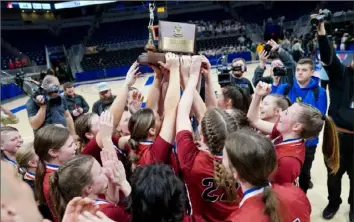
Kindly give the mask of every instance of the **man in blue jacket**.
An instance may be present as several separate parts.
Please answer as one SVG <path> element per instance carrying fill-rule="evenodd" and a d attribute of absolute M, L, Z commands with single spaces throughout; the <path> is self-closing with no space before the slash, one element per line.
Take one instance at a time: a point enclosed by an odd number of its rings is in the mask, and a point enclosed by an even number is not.
<path fill-rule="evenodd" d="M 314 62 L 310 59 L 306 58 L 298 61 L 296 68 L 296 73 L 295 78 L 292 84 L 284 84 L 278 85 L 279 83 L 278 77 L 274 77 L 272 88 L 272 92 L 286 96 L 288 96 L 292 103 L 297 102 L 302 102 L 313 106 L 320 110 L 322 114 L 326 114 L 327 108 L 327 95 L 325 89 L 319 87 L 320 79 L 317 77 L 313 76 L 314 70 Z M 310 172 L 315 155 L 316 149 L 319 140 L 318 137 L 313 139 L 306 141 L 306 154 L 304 163 L 302 167 L 302 171 L 299 177 L 299 184 L 302 190 L 306 193 L 310 186 L 312 188 L 311 176 Z"/>

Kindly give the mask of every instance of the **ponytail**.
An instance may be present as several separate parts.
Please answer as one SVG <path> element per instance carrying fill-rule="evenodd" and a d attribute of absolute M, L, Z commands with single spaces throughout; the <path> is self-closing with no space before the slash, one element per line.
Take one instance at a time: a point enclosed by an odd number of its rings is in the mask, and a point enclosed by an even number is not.
<path fill-rule="evenodd" d="M 50 178 L 50 197 L 52 204 L 53 202 L 54 213 L 53 211 L 54 215 L 52 216 L 56 216 L 60 219 L 58 220 L 61 221 L 65 211 L 66 207 L 68 203 L 64 198 L 61 191 L 60 192 L 59 181 L 59 175 L 57 171 L 53 173 Z"/>
<path fill-rule="evenodd" d="M 136 153 L 136 152 L 139 148 L 139 143 L 135 140 L 131 138 L 128 141 L 128 145 L 130 148 L 129 158 L 128 158 L 130 162 L 130 172 L 128 174 L 132 175 L 134 171 L 137 166 L 137 162 L 141 159 L 140 158 Z"/>
<path fill-rule="evenodd" d="M 218 187 L 223 187 L 225 192 L 225 196 L 226 200 L 232 202 L 240 198 L 240 197 L 237 196 L 237 193 L 235 185 L 235 181 L 229 179 L 226 171 L 224 167 L 220 161 L 216 160 L 213 161 L 214 165 L 214 179 Z"/>
<path fill-rule="evenodd" d="M 281 221 L 279 212 L 278 207 L 278 200 L 273 190 L 270 186 L 265 186 L 264 189 L 262 199 L 264 203 L 264 213 L 270 217 L 270 222 L 279 222 Z"/>
<path fill-rule="evenodd" d="M 46 166 L 43 160 L 39 159 L 38 164 L 36 171 L 35 189 L 35 194 L 38 198 L 39 204 L 42 205 L 46 205 L 46 202 L 45 197 L 43 191 L 43 185 L 45 174 Z"/>
<path fill-rule="evenodd" d="M 323 116 L 325 121 L 325 124 L 323 136 L 322 150 L 325 160 L 327 166 L 331 169 L 331 173 L 334 174 L 339 170 L 340 159 L 339 148 L 339 141 L 337 132 L 336 127 L 331 117 L 327 116 Z"/>

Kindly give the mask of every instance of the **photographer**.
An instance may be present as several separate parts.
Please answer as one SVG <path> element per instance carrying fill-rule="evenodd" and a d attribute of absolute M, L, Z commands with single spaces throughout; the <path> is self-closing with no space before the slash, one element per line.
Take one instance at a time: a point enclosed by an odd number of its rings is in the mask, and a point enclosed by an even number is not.
<path fill-rule="evenodd" d="M 329 202 L 323 212 L 323 216 L 325 219 L 329 219 L 333 218 L 342 203 L 341 194 L 341 186 L 342 176 L 346 173 L 348 174 L 350 182 L 350 191 L 348 201 L 350 205 L 349 220 L 353 221 L 353 169 L 353 153 L 354 131 L 354 63 L 353 59 L 350 67 L 344 66 L 337 57 L 334 49 L 327 36 L 324 21 L 330 20 L 330 13 L 327 9 L 323 11 L 320 11 L 319 15 L 311 15 L 313 24 L 317 26 L 319 48 L 321 61 L 328 75 L 329 79 L 330 102 L 328 114 L 334 121 L 337 127 L 340 147 L 340 166 L 338 171 L 334 174 L 331 174 L 326 162 L 327 172 L 327 178 L 328 198 Z M 324 138 L 324 143 L 326 142 L 326 138 Z"/>
<path fill-rule="evenodd" d="M 274 40 L 268 41 L 263 50 L 259 53 L 260 63 L 258 67 L 255 70 L 252 80 L 253 85 L 256 86 L 259 81 L 265 82 L 271 84 L 274 80 L 280 83 L 292 83 L 295 71 L 296 64 L 289 53 L 278 45 Z M 271 67 L 269 70 L 271 76 L 263 77 L 264 72 L 266 68 L 266 63 L 269 59 L 270 56 L 274 56 L 275 54 L 279 54 L 279 59 L 272 60 Z"/>
<path fill-rule="evenodd" d="M 50 75 L 47 75 L 42 82 L 42 87 L 46 93 L 45 95 L 37 95 L 36 98 L 31 98 L 27 101 L 26 105 L 26 109 L 28 114 L 30 124 L 32 128 L 36 131 L 42 127 L 48 124 L 60 124 L 66 127 L 68 127 L 72 134 L 72 135 L 76 135 L 74 128 L 73 120 L 69 111 L 68 111 L 66 99 L 62 96 L 59 95 L 59 83 L 58 78 Z"/>

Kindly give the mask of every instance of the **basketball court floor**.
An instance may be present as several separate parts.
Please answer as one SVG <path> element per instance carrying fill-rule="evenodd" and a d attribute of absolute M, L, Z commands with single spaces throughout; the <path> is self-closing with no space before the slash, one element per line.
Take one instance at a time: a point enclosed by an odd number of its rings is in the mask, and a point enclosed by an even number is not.
<path fill-rule="evenodd" d="M 321 139 L 317 149 L 315 160 L 314 159 L 312 170 L 312 180 L 314 187 L 307 192 L 312 206 L 312 212 L 311 221 L 318 222 L 325 221 L 327 220 L 322 219 L 322 212 L 327 204 L 327 188 L 326 184 L 327 172 L 324 165 L 323 156 L 321 152 Z M 29 124 L 26 111 L 23 106 L 29 98 L 25 97 L 3 104 L 4 107 L 11 110 L 17 108 L 18 112 L 16 114 L 20 120 L 19 124 L 14 125 L 20 132 L 24 139 L 25 143 L 33 141 L 33 132 Z M 342 195 L 341 195 L 343 202 L 338 212 L 331 222 L 343 222 L 348 221 L 349 206 L 347 202 L 349 191 L 349 182 L 347 174 L 343 176 L 342 185 Z M 91 82 L 80 83 L 76 88 L 76 93 L 84 96 L 91 108 L 95 101 L 99 98 L 96 86 L 99 81 L 89 81 Z M 141 92 L 147 97 L 148 88 L 151 83 L 153 78 L 151 74 L 145 74 L 136 81 L 135 87 L 140 89 Z M 114 79 L 106 79 L 112 89 L 113 94 L 117 94 L 124 81 L 122 78 L 116 78 Z M 249 64 L 247 73 L 243 76 L 251 80 L 252 77 L 257 64 Z M 216 90 L 220 91 L 220 87 L 217 80 L 217 70 L 213 68 L 213 80 Z"/>

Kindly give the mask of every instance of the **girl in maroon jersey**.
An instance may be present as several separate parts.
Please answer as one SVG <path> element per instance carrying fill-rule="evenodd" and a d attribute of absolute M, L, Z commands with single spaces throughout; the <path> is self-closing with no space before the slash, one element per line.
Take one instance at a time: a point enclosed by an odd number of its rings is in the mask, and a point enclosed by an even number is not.
<path fill-rule="evenodd" d="M 272 142 L 267 138 L 250 129 L 241 129 L 229 135 L 225 143 L 225 147 L 223 151 L 223 164 L 231 177 L 238 181 L 243 191 L 243 197 L 239 205 L 239 209 L 231 214 L 226 221 L 230 221 L 234 222 L 238 221 L 289 222 L 299 221 L 306 222 L 310 222 L 311 206 L 306 196 L 301 189 L 293 185 L 289 184 L 282 186 L 269 183 L 268 179 L 277 166 L 277 156 Z"/>
<path fill-rule="evenodd" d="M 117 205 L 119 201 L 119 191 L 123 192 L 125 196 L 129 195 L 131 190 L 130 186 L 126 179 L 124 168 L 121 162 L 119 162 L 113 150 L 103 150 L 101 159 L 104 167 L 101 166 L 92 156 L 84 155 L 79 155 L 61 165 L 58 170 L 51 176 L 50 185 L 51 197 L 53 201 L 57 215 L 62 219 L 67 203 L 76 196 L 88 197 L 96 201 L 93 203 L 98 206 L 98 208 L 110 218 L 115 221 L 125 220 L 125 218 L 129 216 L 122 208 Z M 103 195 L 104 193 L 104 198 L 99 198 Z"/>
<path fill-rule="evenodd" d="M 103 146 L 102 143 L 102 135 L 99 130 L 99 116 L 94 114 L 89 113 L 81 116 L 75 121 L 75 125 L 76 131 L 81 141 L 83 147 L 80 151 L 81 154 L 85 154 L 94 156 L 97 161 L 101 162 L 99 154 Z M 114 124 L 113 128 L 116 130 L 120 123 L 123 124 L 121 120 L 124 113 L 127 108 L 126 107 L 127 100 L 130 96 L 129 95 L 130 91 L 132 91 L 132 87 L 135 83 L 140 74 L 138 71 L 139 67 L 136 61 L 130 68 L 126 74 L 126 78 L 124 84 L 120 89 L 119 94 L 113 102 L 109 110 L 113 115 Z M 117 137 L 113 136 L 112 139 L 115 145 L 122 152 L 124 151 L 124 147 L 129 137 Z M 127 115 L 124 116 L 126 119 Z"/>
<path fill-rule="evenodd" d="M 247 118 L 243 115 L 238 115 L 239 118 L 234 118 L 233 112 L 229 112 L 215 108 L 207 110 L 199 126 L 200 133 L 202 140 L 197 145 L 193 140 L 193 133 L 189 116 L 192 105 L 194 99 L 196 86 L 198 82 L 202 59 L 199 55 L 191 58 L 190 72 L 188 73 L 190 76 L 178 107 L 178 111 L 176 124 L 177 132 L 176 140 L 177 144 L 177 154 L 184 179 L 189 193 L 189 197 L 191 201 L 192 212 L 201 215 L 206 221 L 224 221 L 238 206 L 235 182 L 226 178 L 226 173 L 221 163 L 222 157 L 222 151 L 226 137 L 230 133 L 242 127 L 240 123 L 248 124 Z M 182 62 L 188 65 L 188 58 L 184 57 Z M 237 109 L 235 112 L 241 113 Z"/>
<path fill-rule="evenodd" d="M 21 147 L 16 153 L 16 161 L 18 165 L 19 172 L 22 176 L 23 181 L 24 181 L 33 189 L 34 189 L 35 181 L 35 174 L 38 163 L 38 156 L 37 156 L 33 147 L 33 143 L 31 143 Z"/>
<path fill-rule="evenodd" d="M 294 183 L 295 179 L 299 176 L 305 156 L 305 148 L 304 139 L 309 139 L 318 136 L 325 122 L 326 124 L 324 131 L 325 138 L 328 140 L 324 142 L 323 152 L 328 164 L 334 173 L 338 170 L 339 157 L 338 138 L 334 124 L 330 117 L 323 116 L 319 110 L 309 105 L 302 103 L 294 103 L 287 109 L 281 112 L 279 119 L 276 123 L 267 122 L 261 119 L 259 113 L 259 108 L 262 96 L 263 96 L 269 93 L 271 89 L 269 84 L 261 82 L 260 81 L 255 89 L 255 94 L 253 99 L 247 116 L 250 120 L 253 126 L 264 133 L 269 134 L 275 145 L 278 159 L 278 168 L 273 178 L 273 181 L 280 184 L 285 183 Z"/>
<path fill-rule="evenodd" d="M 53 125 L 47 125 L 37 131 L 34 140 L 34 144 L 33 144 L 35 151 L 39 158 L 38 164 L 35 175 L 36 175 L 35 190 L 36 195 L 38 199 L 40 205 L 47 205 L 51 211 L 53 216 L 53 207 L 52 202 L 49 195 L 49 179 L 52 174 L 57 170 L 62 163 L 74 157 L 76 152 L 76 144 L 68 129 L 60 126 Z M 59 221 L 57 217 L 53 217 L 55 221 Z"/>
<path fill-rule="evenodd" d="M 133 165 L 133 169 L 137 166 L 143 166 L 149 164 L 160 162 L 168 163 L 171 159 L 171 152 L 175 136 L 175 123 L 177 108 L 180 97 L 180 76 L 179 69 L 180 65 L 178 56 L 172 53 L 166 53 L 166 64 L 160 63 L 163 68 L 169 70 L 170 79 L 164 103 L 164 116 L 163 121 L 161 121 L 157 111 L 158 111 L 158 98 L 160 98 L 160 80 L 156 80 L 149 93 L 147 104 L 148 108 L 142 109 L 133 114 L 129 122 L 128 127 L 131 134 L 128 143 L 131 150 L 130 159 Z M 154 100 L 152 103 L 150 99 Z"/>
<path fill-rule="evenodd" d="M 270 94 L 266 96 L 265 96 L 262 101 L 260 105 L 260 119 L 261 119 L 268 122 L 275 123 L 279 120 L 281 112 L 287 109 L 291 104 L 290 100 L 286 97 L 281 95 L 275 94 Z M 268 135 L 260 131 L 258 132 L 266 135 Z"/>

